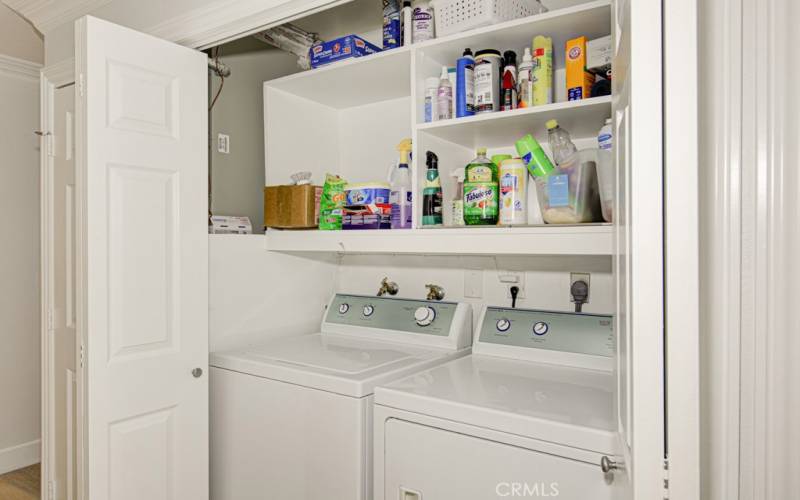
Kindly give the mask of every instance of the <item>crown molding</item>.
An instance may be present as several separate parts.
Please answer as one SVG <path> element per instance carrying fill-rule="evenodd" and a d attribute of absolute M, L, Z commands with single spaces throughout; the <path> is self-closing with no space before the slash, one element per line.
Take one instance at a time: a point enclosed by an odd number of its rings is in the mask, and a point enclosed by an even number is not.
<path fill-rule="evenodd" d="M 233 40 L 322 10 L 345 3 L 351 0 L 296 0 L 265 8 L 264 0 L 229 0 L 219 2 L 192 10 L 162 22 L 144 31 L 152 35 L 192 48 L 203 49 Z"/>
<path fill-rule="evenodd" d="M 40 75 L 41 65 L 39 64 L 5 55 L 0 54 L 0 75 L 7 76 L 33 82 L 38 82 Z"/>
<path fill-rule="evenodd" d="M 6 5 L 33 24 L 36 29 L 45 34 L 57 27 L 91 13 L 97 9 L 111 2 L 111 0 L 2 0 Z"/>

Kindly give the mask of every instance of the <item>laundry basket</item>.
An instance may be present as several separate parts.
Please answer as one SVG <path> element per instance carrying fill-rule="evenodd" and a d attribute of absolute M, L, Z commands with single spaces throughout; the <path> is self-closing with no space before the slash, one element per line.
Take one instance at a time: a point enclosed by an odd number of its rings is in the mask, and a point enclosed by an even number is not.
<path fill-rule="evenodd" d="M 440 37 L 474 28 L 485 26 L 546 12 L 548 10 L 537 0 L 433 0 L 433 5 L 435 13 L 435 24 L 436 36 Z"/>

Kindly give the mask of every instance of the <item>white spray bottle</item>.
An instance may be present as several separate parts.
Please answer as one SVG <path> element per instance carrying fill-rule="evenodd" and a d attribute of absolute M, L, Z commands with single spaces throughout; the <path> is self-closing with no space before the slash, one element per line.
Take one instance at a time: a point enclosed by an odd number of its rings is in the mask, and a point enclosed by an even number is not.
<path fill-rule="evenodd" d="M 409 172 L 409 160 L 412 143 L 410 138 L 405 138 L 397 145 L 397 149 L 400 154 L 400 159 L 397 167 L 392 174 L 391 179 L 390 202 L 392 206 L 391 211 L 391 229 L 410 229 L 412 226 L 412 197 L 411 180 Z"/>

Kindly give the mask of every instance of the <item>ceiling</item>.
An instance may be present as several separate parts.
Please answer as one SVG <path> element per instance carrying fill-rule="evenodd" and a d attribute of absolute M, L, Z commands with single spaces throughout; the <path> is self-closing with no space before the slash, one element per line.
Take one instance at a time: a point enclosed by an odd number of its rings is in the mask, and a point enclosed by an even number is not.
<path fill-rule="evenodd" d="M 38 31 L 44 34 L 58 26 L 76 19 L 112 1 L 113 0 L 0 0 L 4 4 L 11 8 L 33 25 Z"/>

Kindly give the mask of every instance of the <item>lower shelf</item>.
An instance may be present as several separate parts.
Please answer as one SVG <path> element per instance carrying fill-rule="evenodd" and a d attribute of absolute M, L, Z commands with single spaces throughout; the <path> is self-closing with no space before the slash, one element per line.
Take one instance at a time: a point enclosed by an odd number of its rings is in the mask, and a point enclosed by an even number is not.
<path fill-rule="evenodd" d="M 268 230 L 265 236 L 267 250 L 282 252 L 326 252 L 360 254 L 481 255 L 611 255 L 613 251 L 612 237 L 614 228 L 609 224 L 586 224 L 572 226 L 472 227 L 395 230 L 328 231 L 308 230 Z"/>

